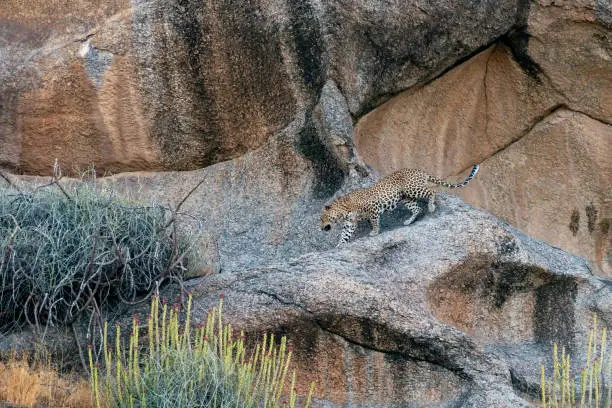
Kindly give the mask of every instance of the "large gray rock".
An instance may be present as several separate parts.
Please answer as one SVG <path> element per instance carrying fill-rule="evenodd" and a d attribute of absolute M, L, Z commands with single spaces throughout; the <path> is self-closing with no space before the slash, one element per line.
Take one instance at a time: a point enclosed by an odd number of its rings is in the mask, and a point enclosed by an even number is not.
<path fill-rule="evenodd" d="M 373 238 L 363 236 L 343 247 L 313 252 L 265 267 L 230 272 L 188 282 L 186 287 L 194 292 L 196 317 L 216 304 L 220 293 L 225 294 L 224 313 L 233 325 L 256 337 L 266 331 L 288 335 L 297 352 L 297 362 L 305 388 L 310 374 L 319 374 L 317 392 L 321 406 L 384 407 L 414 406 L 475 407 L 513 407 L 530 406 L 524 398 L 537 400 L 538 396 L 540 362 L 551 362 L 551 342 L 556 341 L 567 346 L 576 365 L 583 361 L 591 313 L 596 310 L 605 326 L 611 321 L 612 289 L 609 283 L 594 276 L 584 260 L 532 239 L 486 213 L 471 207 L 453 196 L 442 196 L 436 213 L 424 216 L 409 227 L 398 226 L 405 215 L 401 210 L 385 218 L 382 234 Z"/>

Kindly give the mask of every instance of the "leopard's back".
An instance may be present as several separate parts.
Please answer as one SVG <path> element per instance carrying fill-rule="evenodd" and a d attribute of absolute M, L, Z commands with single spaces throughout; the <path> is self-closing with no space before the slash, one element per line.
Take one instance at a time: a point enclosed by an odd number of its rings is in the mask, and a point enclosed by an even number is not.
<path fill-rule="evenodd" d="M 404 198 L 413 197 L 422 197 L 426 192 L 428 180 L 430 176 L 422 170 L 418 169 L 407 169 L 409 168 L 399 170 L 389 175 L 374 185 L 381 195 L 386 196 L 393 194 L 400 193 Z"/>
<path fill-rule="evenodd" d="M 426 187 L 429 175 L 420 169 L 402 169 L 391 174 L 385 177 L 369 188 L 361 189 L 353 191 L 338 200 L 338 203 L 348 211 L 352 211 L 361 214 L 367 214 L 385 211 L 395 208 L 399 201 L 406 198 L 421 197 L 427 193 Z"/>

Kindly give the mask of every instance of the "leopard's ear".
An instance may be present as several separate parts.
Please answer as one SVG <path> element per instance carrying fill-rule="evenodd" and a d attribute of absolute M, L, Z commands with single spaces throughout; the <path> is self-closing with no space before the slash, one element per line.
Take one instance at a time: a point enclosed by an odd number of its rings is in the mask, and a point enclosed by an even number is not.
<path fill-rule="evenodd" d="M 326 205 L 324 208 L 326 210 L 328 210 L 332 207 L 330 205 Z"/>

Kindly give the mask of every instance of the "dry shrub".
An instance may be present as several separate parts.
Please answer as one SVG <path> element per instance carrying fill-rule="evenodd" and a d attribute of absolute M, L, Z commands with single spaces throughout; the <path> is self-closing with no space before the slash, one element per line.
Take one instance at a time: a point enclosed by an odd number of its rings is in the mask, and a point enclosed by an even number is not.
<path fill-rule="evenodd" d="M 76 378 L 70 379 L 61 378 L 54 369 L 39 363 L 27 363 L 27 356 L 13 357 L 5 364 L 0 363 L 0 405 L 7 403 L 27 407 L 41 406 L 48 407 L 92 408 L 91 395 L 88 384 L 85 380 Z"/>
<path fill-rule="evenodd" d="M 92 407 L 92 397 L 89 384 L 85 381 L 79 381 L 74 390 L 68 397 L 65 401 L 66 406 L 73 407 L 83 408 L 87 408 Z"/>
<path fill-rule="evenodd" d="M 12 363 L 7 365 L 3 365 L 0 371 L 0 399 L 10 403 L 32 407 L 35 403 L 41 387 L 38 373 L 32 372 L 26 364 L 22 363 Z"/>
<path fill-rule="evenodd" d="M 167 281 L 180 281 L 185 268 L 186 256 L 193 244 L 185 235 L 176 231 L 173 212 L 163 206 L 131 202 L 118 196 L 113 191 L 88 182 L 59 190 L 48 187 L 28 192 L 11 188 L 0 188 L 0 329 L 28 323 L 37 327 L 43 325 L 70 324 L 84 311 L 98 310 L 109 299 L 119 299 L 126 302 L 141 300 L 160 283 Z"/>

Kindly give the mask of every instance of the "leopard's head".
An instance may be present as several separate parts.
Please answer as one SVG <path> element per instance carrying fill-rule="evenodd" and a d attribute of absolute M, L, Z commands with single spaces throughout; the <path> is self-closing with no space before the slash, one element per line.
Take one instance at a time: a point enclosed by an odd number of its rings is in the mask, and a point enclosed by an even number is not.
<path fill-rule="evenodd" d="M 325 231 L 329 231 L 331 229 L 332 225 L 336 223 L 342 216 L 342 210 L 338 208 L 337 203 L 335 202 L 330 205 L 324 206 L 321 216 L 321 229 Z"/>

